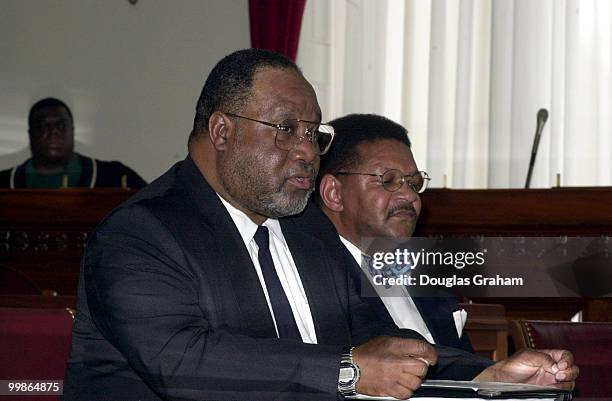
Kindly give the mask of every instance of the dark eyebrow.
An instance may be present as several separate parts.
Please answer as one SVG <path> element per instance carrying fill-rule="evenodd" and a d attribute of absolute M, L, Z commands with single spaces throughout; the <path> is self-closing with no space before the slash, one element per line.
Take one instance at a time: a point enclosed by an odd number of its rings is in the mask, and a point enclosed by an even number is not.
<path fill-rule="evenodd" d="M 403 175 L 407 176 L 410 175 L 414 175 L 420 172 L 421 171 L 417 169 L 411 172 L 405 174 L 401 169 L 397 168 L 392 168 L 384 166 L 380 168 L 382 168 L 382 171 L 378 174 L 383 174 L 387 171 L 391 170 L 395 170 L 400 171 Z M 378 169 L 380 167 L 373 167 L 374 170 Z"/>

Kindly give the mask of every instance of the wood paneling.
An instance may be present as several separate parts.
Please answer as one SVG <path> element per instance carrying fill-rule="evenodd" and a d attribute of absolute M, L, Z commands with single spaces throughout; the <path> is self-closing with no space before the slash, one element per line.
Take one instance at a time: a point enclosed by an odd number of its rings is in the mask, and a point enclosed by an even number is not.
<path fill-rule="evenodd" d="M 423 207 L 415 235 L 420 236 L 437 236 L 454 237 L 477 236 L 521 236 L 526 237 L 549 236 L 612 236 L 612 188 L 606 187 L 593 188 L 519 189 L 468 190 L 429 189 L 422 195 Z M 528 319 L 567 320 L 580 310 L 584 311 L 583 319 L 590 321 L 612 321 L 612 299 L 593 300 L 578 298 L 482 298 L 475 301 L 504 304 L 508 318 Z"/>
<path fill-rule="evenodd" d="M 35 282 L 40 289 L 64 295 L 76 295 L 80 259 L 89 235 L 94 228 L 114 207 L 132 195 L 135 191 L 118 189 L 96 189 L 34 190 L 0 190 L 0 265 L 5 265 L 21 271 Z"/>
<path fill-rule="evenodd" d="M 416 234 L 422 236 L 590 236 L 612 235 L 612 188 L 562 188 L 558 189 L 468 190 L 431 189 L 423 194 L 423 209 Z M 41 289 L 56 291 L 61 295 L 76 295 L 80 258 L 89 235 L 99 221 L 117 205 L 132 195 L 133 191 L 110 189 L 68 189 L 64 190 L 0 190 L 0 264 L 18 269 L 34 280 Z M 487 299 L 479 301 L 504 304 L 508 317 L 528 319 L 566 319 L 582 308 L 586 320 L 612 320 L 612 308 L 610 300 L 559 299 Z"/>
<path fill-rule="evenodd" d="M 508 354 L 508 323 L 505 317 L 504 307 L 502 305 L 474 303 L 470 304 L 463 303 L 459 306 L 468 312 L 468 319 L 464 329 L 469 334 L 475 353 L 493 360 L 498 361 L 506 358 Z"/>
<path fill-rule="evenodd" d="M 612 235 L 612 188 L 598 188 L 528 189 L 457 190 L 443 189 L 429 189 L 422 194 L 423 208 L 415 235 L 426 236 L 443 235 L 447 236 L 490 235 L 554 236 L 558 235 L 577 236 L 589 236 Z"/>

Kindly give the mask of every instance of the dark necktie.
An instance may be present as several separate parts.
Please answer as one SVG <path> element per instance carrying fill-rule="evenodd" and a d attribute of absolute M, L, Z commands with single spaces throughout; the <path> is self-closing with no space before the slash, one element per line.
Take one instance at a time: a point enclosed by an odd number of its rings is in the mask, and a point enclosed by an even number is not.
<path fill-rule="evenodd" d="M 258 255 L 259 262 L 271 304 L 280 338 L 288 338 L 302 340 L 301 336 L 294 318 L 292 310 L 287 297 L 283 289 L 275 269 L 269 247 L 269 235 L 267 227 L 263 226 L 259 226 L 255 234 L 254 238 L 259 248 Z"/>

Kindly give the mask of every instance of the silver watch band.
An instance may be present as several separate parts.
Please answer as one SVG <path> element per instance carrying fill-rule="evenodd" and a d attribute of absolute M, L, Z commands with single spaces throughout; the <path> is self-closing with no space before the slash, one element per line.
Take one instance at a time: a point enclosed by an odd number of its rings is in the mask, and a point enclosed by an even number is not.
<path fill-rule="evenodd" d="M 356 385 L 360 377 L 360 370 L 353 360 L 353 351 L 354 347 L 351 348 L 342 353 L 338 383 L 338 390 L 343 396 L 356 394 Z"/>

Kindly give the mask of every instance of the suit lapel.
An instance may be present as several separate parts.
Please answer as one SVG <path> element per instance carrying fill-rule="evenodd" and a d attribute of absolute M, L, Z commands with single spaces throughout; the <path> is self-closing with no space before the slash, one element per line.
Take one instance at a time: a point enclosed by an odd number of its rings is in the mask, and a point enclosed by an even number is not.
<path fill-rule="evenodd" d="M 188 156 L 182 165 L 178 174 L 183 190 L 187 192 L 203 217 L 214 229 L 216 247 L 219 251 L 217 266 L 208 266 L 220 279 L 230 281 L 233 294 L 222 293 L 222 297 L 232 308 L 237 308 L 241 321 L 240 327 L 254 337 L 269 338 L 276 337 L 276 332 L 264 293 L 251 259 L 240 235 L 228 212 L 200 172 L 192 159 Z M 335 277 L 333 269 L 337 268 L 325 250 L 323 243 L 311 234 L 305 232 L 304 225 L 310 220 L 295 216 L 287 219 L 280 219 L 281 227 L 296 266 L 307 297 L 319 344 L 339 344 L 349 339 L 349 327 L 338 322 L 338 317 L 346 313 L 343 309 L 336 285 L 339 278 Z M 337 298 L 339 302 L 328 302 Z"/>
<path fill-rule="evenodd" d="M 447 346 L 457 346 L 459 341 L 454 321 L 452 317 L 454 303 L 443 297 L 420 297 L 416 296 L 413 300 L 434 339 L 437 344 L 443 344 Z"/>
<path fill-rule="evenodd" d="M 17 167 L 15 172 L 14 179 L 14 185 L 11 189 L 23 188 L 27 188 L 26 176 L 25 172 L 27 163 L 32 159 L 28 159 L 27 161 Z"/>
<path fill-rule="evenodd" d="M 348 335 L 346 330 L 341 330 L 341 326 L 338 322 L 338 316 L 343 312 L 334 304 L 327 302 L 330 298 L 337 295 L 334 276 L 332 272 L 333 267 L 328 257 L 323 244 L 317 239 L 301 230 L 296 220 L 280 219 L 285 239 L 289 247 L 307 297 L 317 336 L 317 343 L 322 344 L 336 344 Z"/>
<path fill-rule="evenodd" d="M 229 282 L 234 294 L 223 293 L 220 298 L 237 308 L 240 318 L 240 327 L 244 330 L 249 332 L 251 336 L 263 338 L 276 337 L 276 332 L 267 302 L 253 263 L 241 237 L 227 210 L 223 205 L 217 195 L 208 184 L 191 158 L 187 157 L 179 173 L 184 188 L 205 219 L 210 222 L 214 230 L 216 248 L 219 252 L 218 257 L 219 264 L 212 262 L 208 267 L 215 272 L 215 276 L 224 281 Z"/>
<path fill-rule="evenodd" d="M 459 340 L 457 336 L 455 327 L 452 319 L 453 305 L 447 298 L 441 297 L 425 297 L 413 296 L 412 299 L 431 334 L 437 344 L 444 344 L 450 346 L 456 346 Z M 384 304 L 376 292 L 371 282 L 354 259 L 347 249 L 343 245 L 343 249 L 349 254 L 349 259 L 353 262 L 351 272 L 353 277 L 361 286 L 360 290 L 363 298 L 377 313 L 380 318 L 389 322 L 393 322 L 393 320 Z"/>
<path fill-rule="evenodd" d="M 223 220 L 230 220 L 215 226 L 217 235 L 216 240 L 217 246 L 221 253 L 225 273 L 233 288 L 235 300 L 243 320 L 242 326 L 250 331 L 253 336 L 265 338 L 277 336 L 271 314 L 260 282 L 251 258 L 237 229 L 224 207 L 223 213 L 227 215 Z"/>
<path fill-rule="evenodd" d="M 90 187 L 93 176 L 93 159 L 85 157 L 79 154 L 76 154 L 79 160 L 81 167 L 81 175 L 79 181 L 79 187 Z M 93 184 L 95 185 L 95 181 Z"/>

